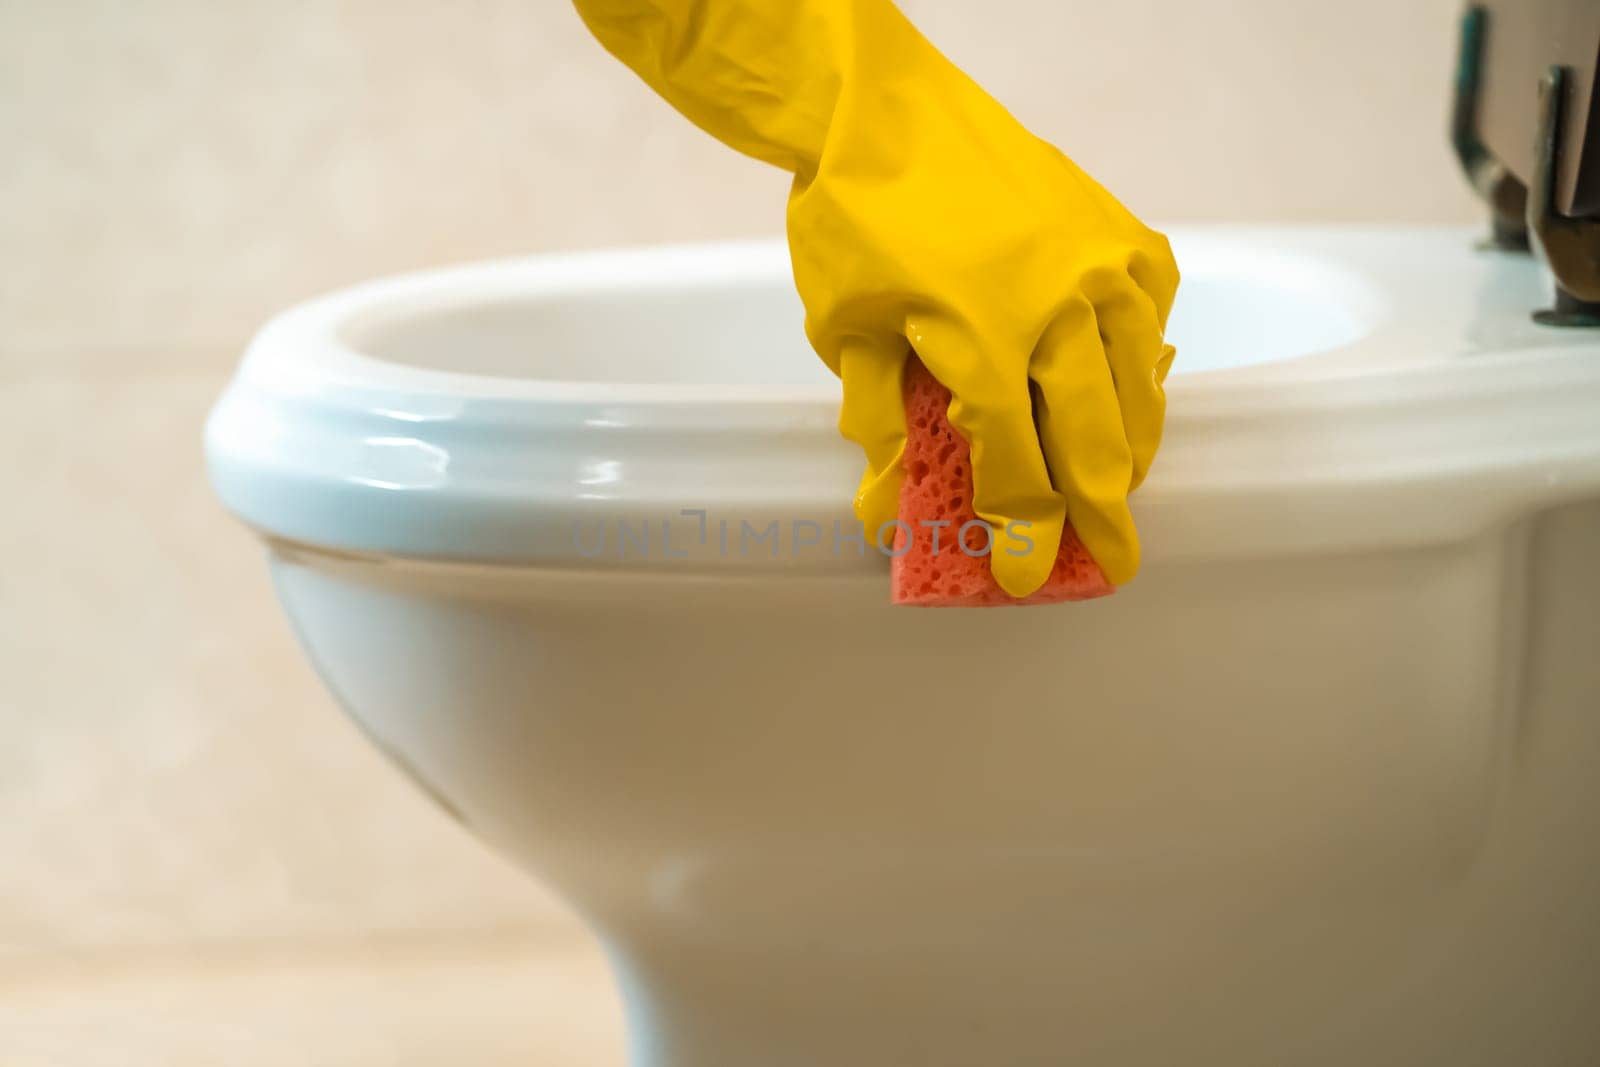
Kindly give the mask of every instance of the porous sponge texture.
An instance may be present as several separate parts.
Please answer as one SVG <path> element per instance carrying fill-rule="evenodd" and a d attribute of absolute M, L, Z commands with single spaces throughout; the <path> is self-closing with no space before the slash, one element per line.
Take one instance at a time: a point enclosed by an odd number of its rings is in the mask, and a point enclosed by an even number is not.
<path fill-rule="evenodd" d="M 947 414 L 951 395 L 914 355 L 908 360 L 904 384 L 907 442 L 903 458 L 904 479 L 900 495 L 898 517 L 901 523 L 892 546 L 896 554 L 891 563 L 891 601 L 897 605 L 941 607 L 1038 605 L 1097 598 L 1116 591 L 1069 525 L 1065 530 L 1051 573 L 1039 591 L 1021 599 L 1010 597 L 993 578 L 988 556 L 963 552 L 958 541 L 960 527 L 978 517 L 973 507 L 973 486 L 969 444 L 950 423 Z M 971 553 L 981 552 L 988 538 L 984 529 L 972 527 L 965 538 Z M 948 521 L 949 525 L 937 528 L 938 545 L 935 553 L 934 528 L 920 525 L 924 522 Z"/>

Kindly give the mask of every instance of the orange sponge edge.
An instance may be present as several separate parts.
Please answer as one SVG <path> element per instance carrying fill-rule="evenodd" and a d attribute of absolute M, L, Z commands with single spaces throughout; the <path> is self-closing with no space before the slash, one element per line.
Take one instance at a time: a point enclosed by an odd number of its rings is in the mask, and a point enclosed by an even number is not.
<path fill-rule="evenodd" d="M 896 605 L 937 607 L 1038 605 L 1097 598 L 1116 591 L 1069 525 L 1065 530 L 1050 575 L 1039 590 L 1021 599 L 1008 595 L 993 578 L 987 549 L 993 548 L 987 530 L 976 522 L 969 444 L 949 422 L 947 412 L 952 396 L 914 355 L 908 359 L 904 383 L 907 442 L 903 458 L 904 473 L 891 566 L 891 602 Z"/>

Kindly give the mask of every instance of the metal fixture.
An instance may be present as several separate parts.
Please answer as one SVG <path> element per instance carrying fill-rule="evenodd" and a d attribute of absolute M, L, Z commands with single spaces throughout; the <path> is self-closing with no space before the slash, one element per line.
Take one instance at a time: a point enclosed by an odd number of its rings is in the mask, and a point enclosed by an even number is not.
<path fill-rule="evenodd" d="M 1556 211 L 1554 205 L 1556 175 L 1560 166 L 1562 109 L 1565 103 L 1568 71 L 1560 66 L 1550 68 L 1539 86 L 1539 114 L 1534 173 L 1527 200 L 1527 226 L 1535 251 L 1545 260 L 1556 280 L 1555 307 L 1534 314 L 1534 320 L 1544 325 L 1600 327 L 1600 220 L 1571 218 Z"/>
<path fill-rule="evenodd" d="M 1478 136 L 1478 104 L 1488 12 L 1480 6 L 1468 7 L 1462 18 L 1451 129 L 1453 147 L 1469 182 L 1491 209 L 1491 233 L 1484 247 L 1515 251 L 1528 251 L 1530 247 L 1526 220 L 1527 206 L 1527 188 L 1507 168 L 1494 157 Z"/>

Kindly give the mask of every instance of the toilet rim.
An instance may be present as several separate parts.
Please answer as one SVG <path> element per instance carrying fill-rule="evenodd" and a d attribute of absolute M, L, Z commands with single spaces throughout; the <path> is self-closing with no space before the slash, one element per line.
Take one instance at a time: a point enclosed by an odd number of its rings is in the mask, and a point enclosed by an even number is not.
<path fill-rule="evenodd" d="M 838 408 L 837 384 L 753 384 L 570 380 L 552 377 L 490 375 L 403 364 L 366 353 L 348 339 L 354 327 L 404 307 L 408 317 L 497 301 L 556 302 L 567 296 L 626 295 L 705 286 L 791 285 L 786 251 L 780 241 L 765 239 L 572 251 L 469 263 L 374 279 L 309 300 L 275 316 L 252 338 L 237 377 L 262 390 L 301 396 L 347 390 L 359 394 L 522 402 L 546 416 L 568 406 L 717 407 L 735 417 L 744 407 Z M 1257 275 L 1294 276 L 1299 286 L 1327 294 L 1367 320 L 1359 336 L 1297 356 L 1197 372 L 1185 367 L 1182 348 L 1167 387 L 1168 396 L 1186 400 L 1169 416 L 1184 419 L 1199 403 L 1207 413 L 1256 414 L 1266 400 L 1274 408 L 1312 399 L 1283 385 L 1309 381 L 1342 383 L 1344 401 L 1361 396 L 1359 381 L 1378 372 L 1391 379 L 1402 369 L 1392 365 L 1391 339 L 1418 277 L 1374 255 L 1330 263 L 1320 248 L 1305 256 L 1299 246 L 1342 235 L 1360 241 L 1364 235 L 1445 237 L 1466 253 L 1476 232 L 1458 228 L 1251 227 L 1194 225 L 1172 229 L 1174 247 L 1190 256 L 1215 257 L 1219 250 Z M 1506 361 L 1533 364 L 1570 355 L 1571 345 L 1521 346 Z M 1478 358 L 1473 372 L 1494 360 Z M 1441 287 L 1459 284 L 1444 277 Z"/>
<path fill-rule="evenodd" d="M 273 318 L 253 339 L 240 373 L 265 388 L 285 388 L 297 391 L 345 388 L 422 397 L 442 396 L 478 400 L 517 401 L 552 410 L 579 405 L 700 406 L 837 405 L 837 386 L 831 383 L 790 385 L 759 384 L 612 382 L 529 376 L 499 376 L 402 364 L 365 353 L 348 337 L 368 320 L 401 310 L 418 319 L 430 312 L 501 301 L 556 302 L 571 296 L 617 295 L 705 286 L 792 284 L 780 245 L 770 239 L 570 251 L 468 263 L 376 279 L 312 299 Z"/>
<path fill-rule="evenodd" d="M 836 433 L 837 386 L 579 382 L 504 378 L 403 365 L 364 354 L 345 340 L 352 323 L 389 307 L 419 312 L 464 300 L 544 299 L 672 285 L 789 284 L 786 262 L 769 241 L 560 254 L 455 267 L 366 283 L 292 308 L 262 328 L 206 427 L 211 479 L 229 508 L 268 535 L 335 550 L 494 562 L 599 567 L 574 551 L 570 529 L 582 517 L 640 515 L 679 503 L 812 517 L 847 517 L 860 460 Z M 1372 318 L 1370 334 L 1349 344 L 1282 362 L 1170 378 L 1166 442 L 1148 481 L 1132 499 L 1151 560 L 1456 539 L 1542 502 L 1600 492 L 1600 344 L 1526 347 L 1462 359 L 1426 358 L 1386 365 L 1384 345 L 1420 343 L 1393 309 L 1416 279 L 1383 271 L 1381 258 L 1323 276 Z M 1288 257 L 1310 230 L 1214 229 L 1191 231 L 1188 238 Z M 1317 522 L 1292 520 L 1309 505 Z"/>

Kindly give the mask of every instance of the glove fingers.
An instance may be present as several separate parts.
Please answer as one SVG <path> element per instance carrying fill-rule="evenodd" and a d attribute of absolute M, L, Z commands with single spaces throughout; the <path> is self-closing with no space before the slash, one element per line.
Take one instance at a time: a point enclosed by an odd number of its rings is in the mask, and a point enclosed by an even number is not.
<path fill-rule="evenodd" d="M 1066 516 L 1111 583 L 1121 585 L 1132 579 L 1139 567 L 1139 544 L 1126 498 L 1132 478 L 1132 456 L 1122 424 L 1121 410 L 1102 344 L 1095 313 L 1085 298 L 1069 304 L 1044 332 L 1034 354 L 1030 373 L 1040 392 L 1037 414 L 1040 438 L 1056 487 L 1065 497 Z"/>
<path fill-rule="evenodd" d="M 842 435 L 864 449 L 866 466 L 854 503 L 855 511 L 870 540 L 876 537 L 878 531 L 897 517 L 902 476 L 901 462 L 906 440 L 903 388 L 904 366 L 911 349 L 902 338 L 880 341 L 851 336 L 841 344 L 838 368 L 844 389 L 838 426 Z"/>
<path fill-rule="evenodd" d="M 1065 518 L 1065 505 L 1051 484 L 1033 418 L 1032 401 L 1026 376 L 998 373 L 992 363 L 974 356 L 977 339 L 964 331 L 940 329 L 936 324 L 919 323 L 913 331 L 919 356 L 935 376 L 953 392 L 947 416 L 953 426 L 971 445 L 974 511 L 991 526 L 990 566 L 997 583 L 1011 596 L 1020 598 L 1037 591 L 1048 577 L 1057 554 Z"/>
<path fill-rule="evenodd" d="M 1132 255 L 1128 262 L 1128 272 L 1137 286 L 1150 296 L 1154 303 L 1159 331 L 1164 332 L 1180 281 L 1180 274 L 1166 237 L 1154 231 L 1147 231 L 1147 242 Z"/>
<path fill-rule="evenodd" d="M 1170 371 L 1176 351 L 1173 346 L 1164 344 L 1162 354 L 1156 365 L 1156 380 L 1163 385 Z"/>
<path fill-rule="evenodd" d="M 1095 305 L 1095 314 L 1122 416 L 1124 434 L 1130 451 L 1132 468 L 1128 487 L 1129 492 L 1143 482 L 1161 442 L 1166 409 L 1161 367 L 1164 358 L 1170 366 L 1170 350 L 1164 346 L 1155 301 L 1127 278 L 1121 287 Z"/>

